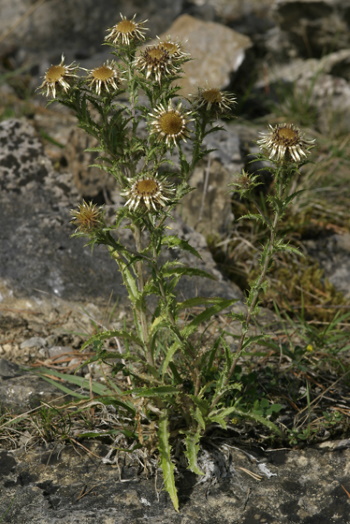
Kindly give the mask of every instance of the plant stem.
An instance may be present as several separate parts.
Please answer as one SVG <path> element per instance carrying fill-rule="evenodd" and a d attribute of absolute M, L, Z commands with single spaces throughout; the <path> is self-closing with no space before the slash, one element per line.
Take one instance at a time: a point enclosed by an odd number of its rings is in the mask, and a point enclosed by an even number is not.
<path fill-rule="evenodd" d="M 283 189 L 283 184 L 280 180 L 279 173 L 276 174 L 277 188 L 276 187 L 278 204 L 276 205 L 273 220 L 270 226 L 270 235 L 266 247 L 260 274 L 258 279 L 254 283 L 250 290 L 247 302 L 247 308 L 245 316 L 241 326 L 241 332 L 235 357 L 231 365 L 223 384 L 222 392 L 217 394 L 212 401 L 212 408 L 214 408 L 219 400 L 223 396 L 225 387 L 227 386 L 235 371 L 238 362 L 243 352 L 245 342 L 250 324 L 258 303 L 261 287 L 265 280 L 269 266 L 275 252 L 277 236 L 277 227 L 279 220 L 284 213 L 284 208 L 283 201 L 281 197 Z"/>
<path fill-rule="evenodd" d="M 149 333 L 146 311 L 146 305 L 144 295 L 135 305 L 135 312 L 139 325 L 141 335 L 145 348 L 145 354 L 147 362 L 150 366 L 154 367 L 154 361 L 153 352 L 150 344 Z M 135 262 L 135 270 L 139 294 L 143 294 L 145 282 L 144 277 L 144 263 L 143 258 Z M 134 224 L 133 231 L 137 253 L 142 253 L 141 231 L 138 225 Z"/>

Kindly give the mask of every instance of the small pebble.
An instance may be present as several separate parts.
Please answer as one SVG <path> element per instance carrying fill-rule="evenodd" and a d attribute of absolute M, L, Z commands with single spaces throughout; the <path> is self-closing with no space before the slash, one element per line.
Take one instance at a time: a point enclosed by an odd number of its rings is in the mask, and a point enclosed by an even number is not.
<path fill-rule="evenodd" d="M 35 348 L 41 348 L 46 346 L 46 341 L 44 338 L 40 337 L 32 337 L 20 343 L 20 348 L 22 349 Z"/>

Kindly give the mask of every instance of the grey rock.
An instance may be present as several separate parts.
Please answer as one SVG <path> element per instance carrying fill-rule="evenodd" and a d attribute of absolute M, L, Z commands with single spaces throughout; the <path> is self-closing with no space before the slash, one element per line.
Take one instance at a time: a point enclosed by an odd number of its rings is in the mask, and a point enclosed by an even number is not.
<path fill-rule="evenodd" d="M 72 348 L 68 346 L 53 346 L 49 347 L 46 347 L 48 348 L 42 347 L 38 352 L 46 358 L 50 358 L 57 357 L 62 355 L 66 355 L 72 352 Z"/>
<path fill-rule="evenodd" d="M 14 377 L 21 374 L 21 372 L 20 367 L 16 364 L 5 359 L 1 358 L 0 361 L 0 376 L 2 379 L 7 378 Z"/>
<path fill-rule="evenodd" d="M 349 263 L 350 255 L 350 234 L 336 234 L 328 237 L 306 242 L 305 245 L 310 255 L 321 263 L 321 267 L 325 270 L 325 275 L 338 291 L 342 292 L 346 298 L 350 298 L 350 267 Z"/>
<path fill-rule="evenodd" d="M 105 37 L 106 29 L 117 23 L 120 19 L 120 11 L 124 16 L 131 17 L 137 12 L 137 20 L 150 20 L 147 24 L 154 36 L 164 30 L 164 21 L 170 25 L 173 19 L 181 12 L 182 0 L 149 0 L 145 2 L 138 0 L 120 0 L 116 3 L 109 0 L 102 0 L 98 2 L 91 0 L 76 0 L 72 2 L 68 0 L 37 2 L 33 3 L 29 0 L 1 0 L 0 34 L 5 36 L 6 47 L 18 49 L 23 61 L 28 57 L 32 59 L 38 54 L 50 60 L 58 57 L 64 52 L 70 59 L 79 56 L 89 56 L 99 49 Z"/>
<path fill-rule="evenodd" d="M 202 12 L 208 16 L 213 10 L 216 19 L 225 24 L 231 24 L 243 19 L 253 14 L 257 17 L 266 17 L 275 1 L 276 0 L 248 0 L 243 2 L 240 0 L 191 0 L 187 3 L 191 4 L 197 8 L 192 10 L 191 14 L 195 13 L 195 17 L 202 18 Z"/>
<path fill-rule="evenodd" d="M 41 406 L 42 402 L 50 402 L 55 399 L 57 399 L 57 388 L 37 376 L 33 375 L 26 376 L 21 374 L 22 375 L 11 377 L 4 377 L 0 378 L 0 406 L 2 411 L 7 410 L 14 414 L 18 413 L 19 414 L 36 408 Z"/>
<path fill-rule="evenodd" d="M 46 341 L 44 338 L 35 336 L 37 337 L 32 337 L 23 341 L 20 345 L 20 348 L 23 349 L 38 348 L 42 348 L 46 346 Z"/>
<path fill-rule="evenodd" d="M 317 125 L 321 131 L 326 131 L 329 127 L 329 121 L 330 115 L 337 114 L 337 124 L 339 132 L 348 132 L 350 128 L 350 52 L 347 48 L 324 56 L 322 59 L 308 59 L 304 60 L 300 58 L 293 59 L 287 63 L 275 65 L 270 68 L 268 75 L 270 89 L 274 92 L 291 93 L 296 99 L 301 98 L 308 101 L 309 105 L 314 108 L 317 116 Z M 256 88 L 262 92 L 266 89 L 266 80 L 260 79 L 256 84 Z"/>
<path fill-rule="evenodd" d="M 139 524 L 149 521 L 156 524 L 250 524 L 260 522 L 279 524 L 290 522 L 308 522 L 349 524 L 348 499 L 342 487 L 347 488 L 350 447 L 332 451 L 322 449 L 288 450 L 271 450 L 267 452 L 248 452 L 235 446 L 219 445 L 209 449 L 201 456 L 201 465 L 207 469 L 207 478 L 205 482 L 186 472 L 178 470 L 178 484 L 181 504 L 179 514 L 174 511 L 166 493 L 156 488 L 153 478 L 147 479 L 140 469 L 141 458 L 125 457 L 122 453 L 112 466 L 103 463 L 103 458 L 107 453 L 108 447 L 98 443 L 83 442 L 92 454 L 87 455 L 75 449 L 74 445 L 48 444 L 41 448 L 0 452 L 0 458 L 2 466 L 0 477 L 0 515 L 6 515 L 6 524 L 56 524 L 60 522 L 86 524 Z"/>
<path fill-rule="evenodd" d="M 117 276 L 112 276 L 115 271 L 115 265 L 102 250 L 96 249 L 94 256 L 84 248 L 82 240 L 69 238 L 74 231 L 70 223 L 70 208 L 75 207 L 78 201 L 78 195 L 71 182 L 71 177 L 68 173 L 60 174 L 54 171 L 48 158 L 44 155 L 42 146 L 32 127 L 24 121 L 10 120 L 1 123 L 0 130 L 1 149 L 0 153 L 1 193 L 0 221 L 2 225 L 0 236 L 2 247 L 0 255 L 0 278 L 12 283 L 13 289 L 30 294 L 49 293 L 68 298 L 85 296 L 99 298 L 103 294 L 118 289 L 118 293 L 122 293 Z M 104 263 L 105 271 L 96 279 L 99 269 Z"/>

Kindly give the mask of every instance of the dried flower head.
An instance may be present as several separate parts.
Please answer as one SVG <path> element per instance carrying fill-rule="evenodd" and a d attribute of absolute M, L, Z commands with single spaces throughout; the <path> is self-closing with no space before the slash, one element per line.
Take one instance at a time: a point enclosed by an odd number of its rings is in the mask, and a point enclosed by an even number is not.
<path fill-rule="evenodd" d="M 203 109 L 209 112 L 212 112 L 216 114 L 224 113 L 227 111 L 229 111 L 236 102 L 236 99 L 233 94 L 223 92 L 216 88 L 206 87 L 208 88 L 198 88 L 197 94 L 193 98 L 193 103 L 197 109 Z"/>
<path fill-rule="evenodd" d="M 50 93 L 53 98 L 56 98 L 56 89 L 63 89 L 64 92 L 67 92 L 71 86 L 70 80 L 77 77 L 76 73 L 78 66 L 73 63 L 68 66 L 64 64 L 64 54 L 61 57 L 61 62 L 57 65 L 52 65 L 45 73 L 43 82 L 38 89 L 46 90 L 46 96 L 50 96 Z"/>
<path fill-rule="evenodd" d="M 144 40 L 145 36 L 144 33 L 149 29 L 144 27 L 144 25 L 147 21 L 146 19 L 142 22 L 136 22 L 135 19 L 136 15 L 134 15 L 132 19 L 128 19 L 121 14 L 120 15 L 122 20 L 111 28 L 108 29 L 109 32 L 104 39 L 108 42 L 115 44 L 119 43 L 120 40 L 123 45 L 130 45 L 130 42 L 140 40 Z"/>
<path fill-rule="evenodd" d="M 177 74 L 179 70 L 179 66 L 172 58 L 167 50 L 159 44 L 154 46 L 148 46 L 140 52 L 140 54 L 135 61 L 135 67 L 141 71 L 146 71 L 146 78 L 148 78 L 152 75 L 159 84 L 163 76 Z"/>
<path fill-rule="evenodd" d="M 260 174 L 253 174 L 249 173 L 243 169 L 240 175 L 236 177 L 236 179 L 230 184 L 234 189 L 234 191 L 240 195 L 242 199 L 248 197 L 255 189 L 257 187 L 263 184 Z"/>
<path fill-rule="evenodd" d="M 88 81 L 89 85 L 95 88 L 96 93 L 100 96 L 101 94 L 101 90 L 104 90 L 110 93 L 110 89 L 115 90 L 119 88 L 121 81 L 117 67 L 115 61 L 111 61 L 107 60 L 104 64 L 92 70 L 88 71 Z"/>
<path fill-rule="evenodd" d="M 163 182 L 154 176 L 149 176 L 138 179 L 134 182 L 131 187 L 121 193 L 121 194 L 127 198 L 125 205 L 128 206 L 131 211 L 135 211 L 140 206 L 144 206 L 149 211 L 153 210 L 157 211 L 159 207 L 164 207 L 170 201 L 169 197 L 174 190 L 171 186 L 167 185 Z"/>
<path fill-rule="evenodd" d="M 169 36 L 164 40 L 161 40 L 157 35 L 157 39 L 159 40 L 158 46 L 164 49 L 169 54 L 170 58 L 174 60 L 175 59 L 180 60 L 189 59 L 190 55 L 190 54 L 185 52 L 182 47 L 181 43 L 173 41 Z"/>
<path fill-rule="evenodd" d="M 270 130 L 259 134 L 263 137 L 257 141 L 262 150 L 266 150 L 270 159 L 276 161 L 291 160 L 295 162 L 300 162 L 303 158 L 307 156 L 310 146 L 311 148 L 315 141 L 314 139 L 306 139 L 298 128 L 292 124 L 279 124 L 274 127 L 269 125 Z"/>
<path fill-rule="evenodd" d="M 77 227 L 77 231 L 85 234 L 89 234 L 100 229 L 103 224 L 103 219 L 101 209 L 91 202 L 88 203 L 84 201 L 79 207 L 78 210 L 72 210 L 71 214 L 73 217 L 72 221 Z"/>
<path fill-rule="evenodd" d="M 192 112 L 183 112 L 181 103 L 178 104 L 177 108 L 173 108 L 171 101 L 170 101 L 166 109 L 161 103 L 153 112 L 148 114 L 154 119 L 151 121 L 152 133 L 154 133 L 165 139 L 166 144 L 170 147 L 172 145 L 176 145 L 179 140 L 187 140 L 189 132 L 188 127 L 189 122 L 194 119 L 190 117 Z"/>

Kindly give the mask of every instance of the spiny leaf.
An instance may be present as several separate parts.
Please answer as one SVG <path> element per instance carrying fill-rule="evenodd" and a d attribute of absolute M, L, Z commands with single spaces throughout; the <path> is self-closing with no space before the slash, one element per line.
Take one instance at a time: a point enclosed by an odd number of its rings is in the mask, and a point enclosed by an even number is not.
<path fill-rule="evenodd" d="M 78 392 L 65 386 L 62 382 L 56 381 L 49 377 L 61 378 L 66 382 L 76 385 L 83 389 L 90 390 L 97 396 L 99 401 L 107 405 L 116 404 L 130 412 L 135 414 L 135 409 L 132 403 L 127 401 L 123 401 L 115 395 L 117 394 L 121 396 L 124 394 L 121 390 L 115 391 L 102 384 L 93 381 L 91 382 L 83 377 L 61 373 L 54 370 L 48 370 L 44 368 L 40 368 L 35 372 L 43 379 L 53 385 L 58 389 L 67 394 L 81 400 L 90 400 L 90 397 L 88 393 L 84 394 Z M 115 389 L 120 389 L 115 385 L 114 385 Z"/>
<path fill-rule="evenodd" d="M 243 220 L 248 219 L 255 220 L 264 224 L 267 225 L 269 221 L 263 216 L 259 214 L 247 213 L 249 214 L 247 214 L 240 216 L 238 220 Z"/>
<path fill-rule="evenodd" d="M 167 371 L 168 367 L 174 356 L 176 352 L 181 346 L 181 342 L 177 339 L 168 349 L 165 356 L 162 366 L 161 372 L 163 376 Z"/>
<path fill-rule="evenodd" d="M 201 258 L 200 254 L 185 240 L 173 235 L 168 235 L 162 239 L 161 244 L 173 248 L 179 248 L 183 250 L 188 251 L 194 255 L 199 258 Z"/>
<path fill-rule="evenodd" d="M 273 432 L 281 437 L 285 436 L 284 435 L 283 431 L 278 428 L 278 426 L 271 421 L 264 417 L 255 413 L 249 412 L 245 412 L 236 408 L 226 408 L 230 410 L 231 410 L 230 414 L 234 414 L 241 417 L 261 423 L 261 424 L 266 426 Z"/>
<path fill-rule="evenodd" d="M 221 304 L 225 303 L 224 306 L 225 308 L 226 306 L 227 299 L 224 299 L 220 297 L 193 297 L 177 304 L 177 308 L 180 310 L 187 308 L 197 307 L 197 306 L 209 304 Z M 234 301 L 238 301 L 238 298 L 237 300 Z"/>
<path fill-rule="evenodd" d="M 159 439 L 159 443 L 160 463 L 163 474 L 165 488 L 168 493 L 173 504 L 175 510 L 179 512 L 179 504 L 175 482 L 175 478 L 174 473 L 175 467 L 171 459 L 171 448 L 169 440 L 170 436 L 168 425 L 169 425 L 167 416 L 163 416 L 159 421 L 158 435 Z"/>
<path fill-rule="evenodd" d="M 222 428 L 226 429 L 227 427 L 228 417 L 233 414 L 238 414 L 237 411 L 236 407 L 232 407 L 219 409 L 214 411 L 209 414 L 208 419 L 212 422 L 219 424 Z"/>
<path fill-rule="evenodd" d="M 189 469 L 194 473 L 198 475 L 204 475 L 204 474 L 199 467 L 197 461 L 198 453 L 200 449 L 199 443 L 201 436 L 200 430 L 195 433 L 189 433 L 186 435 L 185 442 L 186 449 L 184 453 L 188 461 Z"/>
<path fill-rule="evenodd" d="M 139 397 L 161 397 L 167 395 L 173 395 L 178 393 L 178 391 L 176 387 L 172 386 L 157 386 L 159 387 L 142 388 L 132 389 L 131 393 Z"/>
<path fill-rule="evenodd" d="M 183 275 L 192 276 L 198 276 L 208 278 L 216 281 L 216 277 L 207 272 L 203 270 L 186 266 L 180 266 L 176 264 L 166 264 L 162 269 L 163 277 L 167 277 L 175 275 L 185 276 Z"/>
<path fill-rule="evenodd" d="M 219 303 L 207 308 L 199 314 L 181 331 L 181 335 L 186 338 L 187 337 L 196 331 L 197 327 L 204 322 L 208 320 L 215 315 L 227 307 L 231 306 L 237 299 L 223 299 Z"/>
<path fill-rule="evenodd" d="M 129 331 L 123 330 L 107 330 L 96 334 L 89 338 L 82 346 L 82 350 L 97 341 L 101 341 L 115 337 L 121 338 L 130 341 L 128 342 L 133 342 L 140 347 L 144 346 L 141 339 L 136 336 Z"/>
<path fill-rule="evenodd" d="M 306 191 L 304 188 L 293 193 L 287 197 L 284 201 L 284 206 L 287 206 L 294 198 L 300 194 L 305 192 Z"/>

